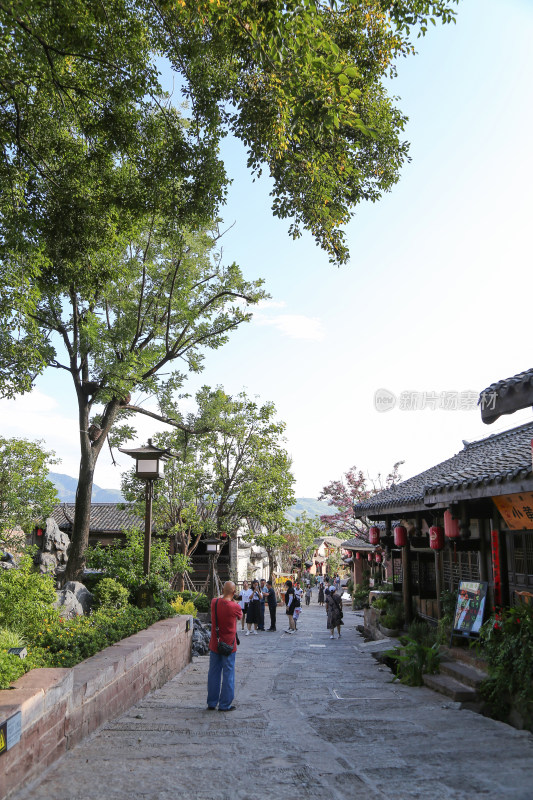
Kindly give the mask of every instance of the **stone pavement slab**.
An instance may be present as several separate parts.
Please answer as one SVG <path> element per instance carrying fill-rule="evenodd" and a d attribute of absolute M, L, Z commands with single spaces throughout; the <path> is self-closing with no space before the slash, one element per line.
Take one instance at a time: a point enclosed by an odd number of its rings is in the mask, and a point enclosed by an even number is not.
<path fill-rule="evenodd" d="M 40 779 L 9 800 L 205 800 L 255 800 L 261 795 L 273 800 L 298 797 L 307 800 L 425 800 L 533 800 L 533 736 L 469 711 L 423 687 L 411 688 L 392 682 L 391 672 L 372 657 L 355 628 L 362 620 L 361 613 L 345 610 L 342 639 L 330 640 L 324 610 L 314 603 L 302 611 L 297 634 L 266 633 L 242 638 L 237 656 L 236 711 L 225 714 L 205 711 L 208 656 L 198 658 L 183 672 L 69 752 Z M 286 621 L 284 615 L 278 612 L 279 627 Z"/>

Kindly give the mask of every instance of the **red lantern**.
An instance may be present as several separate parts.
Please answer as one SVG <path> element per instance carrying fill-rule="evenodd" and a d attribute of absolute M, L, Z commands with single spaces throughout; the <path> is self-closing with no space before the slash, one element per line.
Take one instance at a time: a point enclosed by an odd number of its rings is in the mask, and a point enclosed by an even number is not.
<path fill-rule="evenodd" d="M 375 558 L 375 559 L 377 563 L 381 563 L 382 561 L 382 556 L 380 553 L 376 553 Z"/>
<path fill-rule="evenodd" d="M 374 546 L 379 544 L 380 538 L 380 530 L 378 526 L 372 526 L 369 530 L 369 543 Z"/>
<path fill-rule="evenodd" d="M 373 558 L 373 554 L 372 553 L 368 553 L 368 561 L 371 562 L 372 562 Z"/>
<path fill-rule="evenodd" d="M 41 528 L 37 528 L 37 532 L 36 530 L 37 536 L 42 536 L 43 534 L 43 530 Z"/>
<path fill-rule="evenodd" d="M 459 520 L 453 518 L 451 510 L 446 510 L 444 514 L 444 528 L 446 537 L 450 539 L 457 539 L 460 537 Z"/>
<path fill-rule="evenodd" d="M 429 534 L 430 548 L 434 550 L 439 551 L 444 548 L 444 532 L 442 528 L 437 526 L 432 526 L 429 530 Z"/>
<path fill-rule="evenodd" d="M 361 559 L 361 554 L 360 552 L 356 552 L 356 559 L 359 560 Z"/>
<path fill-rule="evenodd" d="M 396 547 L 402 547 L 407 546 L 407 529 L 401 525 L 394 528 L 394 543 Z"/>

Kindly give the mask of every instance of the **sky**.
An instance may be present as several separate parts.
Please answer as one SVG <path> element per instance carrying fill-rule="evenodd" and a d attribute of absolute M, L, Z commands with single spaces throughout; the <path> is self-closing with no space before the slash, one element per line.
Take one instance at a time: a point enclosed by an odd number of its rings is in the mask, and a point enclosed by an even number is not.
<path fill-rule="evenodd" d="M 204 372 L 188 383 L 190 393 L 203 385 L 222 385 L 229 394 L 241 391 L 273 402 L 286 426 L 286 447 L 292 457 L 298 497 L 316 497 L 328 482 L 339 479 L 353 464 L 371 477 L 387 474 L 395 461 L 405 461 L 400 471 L 405 479 L 457 453 L 464 444 L 532 419 L 530 409 L 502 419 L 490 426 L 482 425 L 476 396 L 489 384 L 533 367 L 531 348 L 531 238 L 533 231 L 533 151 L 531 147 L 533 66 L 530 50 L 533 27 L 533 0 L 460 0 L 456 25 L 432 27 L 425 39 L 417 40 L 418 55 L 400 61 L 391 89 L 409 120 L 406 131 L 412 161 L 404 166 L 400 182 L 378 203 L 360 207 L 346 231 L 352 260 L 345 267 L 335 268 L 307 234 L 295 242 L 287 235 L 288 224 L 271 216 L 268 179 L 251 180 L 243 147 L 232 139 L 224 144 L 224 158 L 233 181 L 222 217 L 231 228 L 223 240 L 225 259 L 239 263 L 248 279 L 263 277 L 271 297 L 255 312 L 253 321 L 233 334 L 225 348 L 207 353 Z M 78 475 L 78 428 L 73 391 L 65 375 L 50 370 L 29 395 L 0 403 L 1 435 L 40 439 L 63 460 L 53 470 Z M 94 478 L 104 488 L 119 488 L 126 457 L 121 455 L 117 468 L 103 449 Z M 138 419 L 138 445 L 159 428 L 151 420 Z"/>

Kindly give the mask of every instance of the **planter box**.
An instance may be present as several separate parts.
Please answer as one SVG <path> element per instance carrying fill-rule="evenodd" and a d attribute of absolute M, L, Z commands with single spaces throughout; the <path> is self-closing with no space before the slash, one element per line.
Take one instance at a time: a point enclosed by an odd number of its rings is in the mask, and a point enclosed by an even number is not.
<path fill-rule="evenodd" d="M 398 629 L 389 629 L 379 623 L 378 627 L 381 633 L 386 636 L 392 638 L 396 638 L 401 635 L 402 631 Z"/>
<path fill-rule="evenodd" d="M 0 800 L 24 785 L 85 737 L 109 720 L 120 715 L 152 690 L 160 687 L 185 667 L 191 661 L 192 624 L 189 616 L 176 616 L 159 622 L 109 647 L 70 669 L 38 669 L 30 671 L 16 682 L 13 689 L 0 690 L 0 725 L 10 719 L 21 720 L 21 740 L 8 750 L 0 753 Z"/>

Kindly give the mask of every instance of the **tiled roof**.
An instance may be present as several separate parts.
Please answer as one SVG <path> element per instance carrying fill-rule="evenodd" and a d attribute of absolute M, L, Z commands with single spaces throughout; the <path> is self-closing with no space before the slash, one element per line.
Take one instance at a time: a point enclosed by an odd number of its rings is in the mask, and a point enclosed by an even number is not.
<path fill-rule="evenodd" d="M 397 485 L 383 491 L 354 507 L 355 514 L 363 516 L 371 513 L 386 513 L 387 509 L 410 507 L 423 504 L 426 497 L 452 491 L 464 491 L 466 499 L 471 488 L 487 487 L 486 496 L 494 495 L 494 485 L 531 478 L 532 469 L 531 443 L 533 436 L 533 423 L 528 423 L 507 431 L 493 435 L 472 443 L 465 443 L 464 449 L 449 459 Z"/>
<path fill-rule="evenodd" d="M 342 549 L 355 550 L 367 550 L 372 551 L 376 549 L 376 546 L 370 544 L 370 543 L 356 537 L 355 537 L 342 543 Z"/>
<path fill-rule="evenodd" d="M 480 393 L 480 402 L 483 394 L 488 394 L 492 392 L 500 393 L 502 389 L 504 390 L 515 389 L 523 385 L 528 384 L 533 381 L 533 368 L 517 374 L 509 378 L 498 381 L 492 384 L 484 390 L 484 392 Z"/>
<path fill-rule="evenodd" d="M 487 424 L 491 424 L 504 414 L 508 414 L 533 405 L 533 369 L 529 369 L 511 377 L 492 384 L 480 393 L 478 403 L 480 407 L 482 420 Z"/>
<path fill-rule="evenodd" d="M 144 520 L 140 517 L 136 516 L 128 505 L 121 503 L 92 503 L 90 517 L 90 533 L 99 533 L 115 532 L 134 527 L 144 527 Z M 74 503 L 64 503 L 55 508 L 51 515 L 61 529 L 69 529 L 74 517 Z"/>

